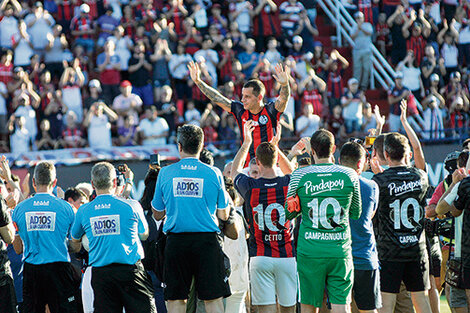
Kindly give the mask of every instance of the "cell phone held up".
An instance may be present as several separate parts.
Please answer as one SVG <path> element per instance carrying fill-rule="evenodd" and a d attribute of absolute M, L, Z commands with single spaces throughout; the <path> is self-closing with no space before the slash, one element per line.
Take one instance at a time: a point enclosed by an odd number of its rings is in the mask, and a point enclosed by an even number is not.
<path fill-rule="evenodd" d="M 149 160 L 149 166 L 153 167 L 158 166 L 160 166 L 160 158 L 159 154 L 151 154 Z"/>

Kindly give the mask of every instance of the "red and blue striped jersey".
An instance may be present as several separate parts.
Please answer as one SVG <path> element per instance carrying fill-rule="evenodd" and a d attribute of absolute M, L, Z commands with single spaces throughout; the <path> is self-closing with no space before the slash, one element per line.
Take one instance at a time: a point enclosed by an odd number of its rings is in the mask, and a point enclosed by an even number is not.
<path fill-rule="evenodd" d="M 254 179 L 240 173 L 235 179 L 234 183 L 236 188 L 244 199 L 244 214 L 249 226 L 250 237 L 249 242 L 249 256 L 264 256 L 281 258 L 294 257 L 292 225 L 290 221 L 286 221 L 284 206 L 290 179 L 290 175 L 273 178 L 269 179 L 265 178 Z"/>
<path fill-rule="evenodd" d="M 253 142 L 250 148 L 245 165 L 247 166 L 251 158 L 255 158 L 255 152 L 258 146 L 263 142 L 268 142 L 276 135 L 276 128 L 282 112 L 276 110 L 274 102 L 272 102 L 265 104 L 260 112 L 256 114 L 252 114 L 250 111 L 246 110 L 241 102 L 237 101 L 232 101 L 231 106 L 231 113 L 235 118 L 238 124 L 241 136 L 243 138 L 244 123 L 248 120 L 253 120 L 255 123 L 255 128 L 252 135 L 253 137 Z"/>

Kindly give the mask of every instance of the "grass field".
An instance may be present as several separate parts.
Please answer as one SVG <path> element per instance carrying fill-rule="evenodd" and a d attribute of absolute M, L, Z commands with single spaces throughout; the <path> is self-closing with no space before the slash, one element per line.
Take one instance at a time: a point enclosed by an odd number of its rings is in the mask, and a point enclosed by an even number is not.
<path fill-rule="evenodd" d="M 443 294 L 440 299 L 440 313 L 451 313 L 451 311 L 449 307 L 445 296 Z"/>

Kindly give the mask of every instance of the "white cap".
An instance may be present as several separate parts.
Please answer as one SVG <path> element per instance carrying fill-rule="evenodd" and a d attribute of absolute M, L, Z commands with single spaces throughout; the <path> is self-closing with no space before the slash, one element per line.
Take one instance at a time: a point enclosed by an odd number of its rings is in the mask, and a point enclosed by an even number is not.
<path fill-rule="evenodd" d="M 90 12 L 90 8 L 88 4 L 84 3 L 85 4 L 80 5 L 80 12 L 88 14 Z"/>

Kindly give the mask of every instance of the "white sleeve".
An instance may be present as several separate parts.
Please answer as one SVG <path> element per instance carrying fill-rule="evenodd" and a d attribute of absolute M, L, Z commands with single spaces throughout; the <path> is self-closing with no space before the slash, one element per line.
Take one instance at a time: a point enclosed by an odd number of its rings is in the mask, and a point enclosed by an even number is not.
<path fill-rule="evenodd" d="M 460 183 L 461 182 L 458 182 L 444 199 L 449 205 L 453 205 L 453 203 L 455 200 L 457 196 L 458 190 Z"/>

